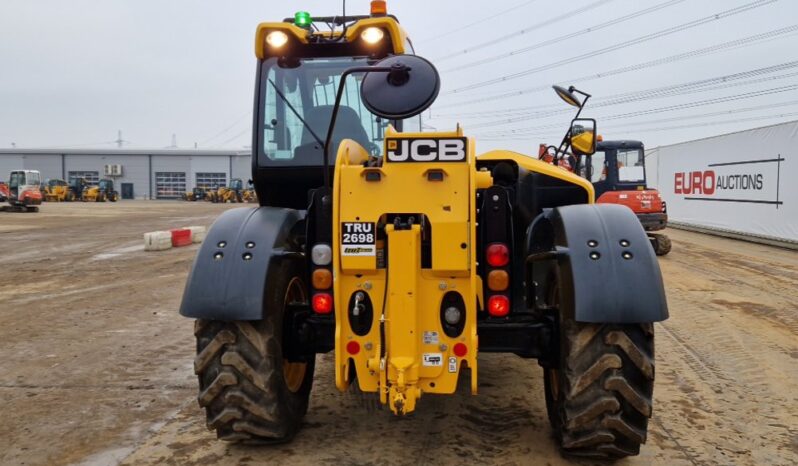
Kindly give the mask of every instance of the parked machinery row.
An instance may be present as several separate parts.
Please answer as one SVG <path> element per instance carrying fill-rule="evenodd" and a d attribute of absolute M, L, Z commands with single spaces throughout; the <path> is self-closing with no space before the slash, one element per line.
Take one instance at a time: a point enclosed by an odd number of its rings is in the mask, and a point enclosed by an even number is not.
<path fill-rule="evenodd" d="M 93 202 L 103 202 L 107 201 L 114 202 L 118 201 L 120 197 L 116 190 L 112 179 L 100 179 L 96 185 L 81 177 L 72 179 L 68 182 L 62 179 L 50 179 L 40 185 L 40 189 L 43 195 L 43 200 L 50 202 L 70 202 L 74 201 Z"/>
<path fill-rule="evenodd" d="M 195 187 L 194 189 L 183 194 L 182 199 L 186 201 L 201 201 L 203 200 L 216 203 L 253 203 L 258 201 L 250 180 L 246 189 L 243 186 L 243 182 L 240 178 L 235 178 L 230 181 L 229 186 L 213 187 L 209 189 L 202 187 Z"/>

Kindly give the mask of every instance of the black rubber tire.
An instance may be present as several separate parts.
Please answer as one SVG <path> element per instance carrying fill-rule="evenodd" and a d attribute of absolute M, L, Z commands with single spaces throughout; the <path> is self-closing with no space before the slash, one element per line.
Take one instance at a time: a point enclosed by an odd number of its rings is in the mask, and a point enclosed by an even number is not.
<path fill-rule="evenodd" d="M 649 235 L 654 239 L 653 243 L 656 256 L 662 256 L 667 255 L 671 251 L 672 245 L 671 241 L 669 237 L 663 234 L 653 234 L 653 233 Z"/>
<path fill-rule="evenodd" d="M 305 365 L 304 377 L 290 389 L 286 378 L 282 353 L 283 315 L 289 283 L 296 285 L 298 273 L 290 266 L 283 270 L 275 271 L 273 282 L 267 286 L 267 316 L 264 320 L 230 322 L 199 320 L 195 323 L 195 335 L 197 339 L 197 354 L 194 365 L 199 379 L 199 405 L 206 409 L 206 425 L 211 430 L 216 430 L 219 439 L 252 443 L 283 443 L 291 440 L 300 428 L 302 419 L 307 410 L 309 396 L 312 386 L 315 360 L 311 359 Z M 305 296 L 304 286 L 299 282 Z"/>
<path fill-rule="evenodd" d="M 559 367 L 544 370 L 547 411 L 556 436 L 564 453 L 569 455 L 608 459 L 618 459 L 639 454 L 640 445 L 646 442 L 648 420 L 651 416 L 654 379 L 654 336 L 652 324 L 601 324 L 579 323 L 566 319 L 560 326 L 560 358 Z"/>

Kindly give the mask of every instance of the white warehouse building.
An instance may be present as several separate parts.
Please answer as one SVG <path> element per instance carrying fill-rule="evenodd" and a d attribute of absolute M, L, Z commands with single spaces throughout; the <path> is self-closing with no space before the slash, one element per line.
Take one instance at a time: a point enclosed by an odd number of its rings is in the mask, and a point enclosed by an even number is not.
<path fill-rule="evenodd" d="M 0 181 L 7 181 L 11 170 L 39 170 L 43 179 L 63 179 L 68 181 L 77 177 L 84 177 L 91 182 L 110 177 L 115 183 L 115 188 L 123 199 L 178 199 L 185 192 L 197 187 L 209 188 L 215 186 L 227 185 L 231 179 L 240 178 L 246 183 L 251 177 L 251 156 L 249 151 L 219 150 L 194 150 L 172 149 L 144 150 L 110 149 L 95 150 L 79 149 L 0 149 Z"/>

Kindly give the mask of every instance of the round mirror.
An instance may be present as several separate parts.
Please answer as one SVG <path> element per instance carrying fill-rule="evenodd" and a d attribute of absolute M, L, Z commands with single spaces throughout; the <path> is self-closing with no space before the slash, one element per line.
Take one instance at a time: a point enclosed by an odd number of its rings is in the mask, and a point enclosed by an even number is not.
<path fill-rule="evenodd" d="M 566 89 L 560 86 L 554 85 L 553 88 L 559 97 L 563 100 L 570 105 L 577 107 L 581 107 L 582 105 L 578 98 L 574 95 L 571 89 Z"/>
<path fill-rule="evenodd" d="M 385 58 L 374 66 L 392 68 L 391 72 L 370 72 L 365 74 L 361 86 L 361 93 L 362 101 L 369 111 L 383 118 L 393 120 L 409 118 L 419 114 L 431 106 L 438 94 L 440 86 L 440 79 L 436 68 L 426 59 L 412 55 L 402 55 Z"/>

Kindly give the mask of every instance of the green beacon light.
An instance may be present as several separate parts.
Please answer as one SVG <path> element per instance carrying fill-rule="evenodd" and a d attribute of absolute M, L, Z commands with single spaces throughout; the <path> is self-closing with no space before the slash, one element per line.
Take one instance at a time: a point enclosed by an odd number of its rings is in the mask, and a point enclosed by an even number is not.
<path fill-rule="evenodd" d="M 312 23 L 312 19 L 310 13 L 306 11 L 297 11 L 294 17 L 296 26 L 304 28 L 310 27 Z"/>

